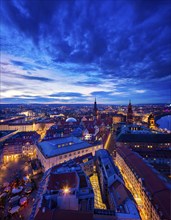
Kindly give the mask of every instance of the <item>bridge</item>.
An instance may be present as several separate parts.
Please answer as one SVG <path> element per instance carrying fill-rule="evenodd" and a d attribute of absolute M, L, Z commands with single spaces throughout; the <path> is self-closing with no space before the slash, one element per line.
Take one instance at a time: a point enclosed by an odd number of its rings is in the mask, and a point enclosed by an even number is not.
<path fill-rule="evenodd" d="M 167 112 L 165 113 L 161 113 L 154 115 L 155 122 L 161 118 L 162 117 L 169 115 L 171 115 L 171 112 Z"/>

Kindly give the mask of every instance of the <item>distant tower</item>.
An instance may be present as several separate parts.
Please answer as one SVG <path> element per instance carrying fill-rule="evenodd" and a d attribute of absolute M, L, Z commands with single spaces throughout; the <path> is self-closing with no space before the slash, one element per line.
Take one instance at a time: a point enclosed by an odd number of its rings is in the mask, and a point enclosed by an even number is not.
<path fill-rule="evenodd" d="M 151 129 L 155 129 L 156 125 L 155 127 L 155 122 L 154 115 L 151 113 L 148 118 L 148 127 Z"/>
<path fill-rule="evenodd" d="M 133 122 L 133 114 L 131 101 L 129 101 L 128 109 L 127 114 L 127 122 L 128 124 L 132 124 Z"/>
<path fill-rule="evenodd" d="M 93 113 L 94 119 L 97 119 L 98 115 L 98 110 L 96 101 L 96 97 L 95 99 Z"/>

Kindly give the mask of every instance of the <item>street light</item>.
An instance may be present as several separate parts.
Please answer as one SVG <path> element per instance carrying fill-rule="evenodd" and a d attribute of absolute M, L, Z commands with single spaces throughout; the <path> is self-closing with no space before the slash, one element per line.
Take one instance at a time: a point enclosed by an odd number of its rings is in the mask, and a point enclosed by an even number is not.
<path fill-rule="evenodd" d="M 65 194 L 68 194 L 69 192 L 69 188 L 67 187 L 66 186 L 63 190 Z"/>

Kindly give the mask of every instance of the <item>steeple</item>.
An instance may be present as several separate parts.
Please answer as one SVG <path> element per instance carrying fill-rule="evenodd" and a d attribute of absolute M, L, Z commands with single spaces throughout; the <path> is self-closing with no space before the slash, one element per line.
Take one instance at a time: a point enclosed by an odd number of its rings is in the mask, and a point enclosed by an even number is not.
<path fill-rule="evenodd" d="M 98 110 L 96 101 L 96 97 L 95 99 L 94 106 L 93 114 L 96 119 L 97 119 Z"/>
<path fill-rule="evenodd" d="M 155 119 L 153 113 L 151 113 L 148 118 L 148 127 L 151 129 L 155 129 L 156 125 L 155 123 Z"/>
<path fill-rule="evenodd" d="M 127 122 L 128 124 L 132 124 L 133 122 L 133 114 L 131 101 L 130 99 L 129 102 L 127 114 Z"/>

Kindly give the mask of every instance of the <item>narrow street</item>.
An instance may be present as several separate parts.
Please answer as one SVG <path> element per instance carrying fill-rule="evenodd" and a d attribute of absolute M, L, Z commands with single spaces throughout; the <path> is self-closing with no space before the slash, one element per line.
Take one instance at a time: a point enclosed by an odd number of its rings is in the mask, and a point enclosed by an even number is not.
<path fill-rule="evenodd" d="M 109 151 L 110 155 L 113 157 L 115 157 L 116 144 L 115 139 L 116 135 L 115 132 L 111 132 L 110 134 L 110 138 L 106 146 L 105 145 L 105 149 Z"/>

